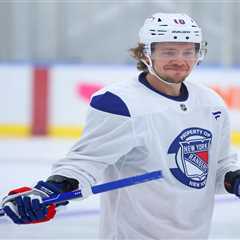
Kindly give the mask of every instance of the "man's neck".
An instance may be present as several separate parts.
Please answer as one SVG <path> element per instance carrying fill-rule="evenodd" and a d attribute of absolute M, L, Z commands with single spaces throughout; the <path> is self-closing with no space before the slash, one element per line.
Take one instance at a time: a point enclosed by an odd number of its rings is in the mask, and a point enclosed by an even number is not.
<path fill-rule="evenodd" d="M 155 76 L 149 73 L 146 75 L 146 79 L 151 86 L 156 90 L 164 94 L 171 96 L 180 96 L 181 92 L 181 87 L 182 83 L 173 84 L 169 85 L 162 82 Z"/>

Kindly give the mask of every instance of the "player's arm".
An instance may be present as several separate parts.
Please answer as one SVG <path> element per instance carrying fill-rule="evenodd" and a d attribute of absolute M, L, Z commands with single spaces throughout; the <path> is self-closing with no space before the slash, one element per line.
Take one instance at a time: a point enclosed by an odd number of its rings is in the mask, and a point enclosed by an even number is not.
<path fill-rule="evenodd" d="M 121 157 L 130 152 L 133 148 L 137 146 L 136 139 L 133 129 L 131 116 L 127 107 L 123 100 L 114 94 L 108 92 L 95 96 L 94 96 L 91 101 L 86 123 L 81 139 L 75 144 L 65 158 L 57 162 L 53 165 L 52 174 L 55 175 L 62 175 L 71 178 L 77 179 L 79 182 L 81 190 L 87 195 L 91 192 L 91 186 L 95 185 L 98 182 L 102 181 L 102 177 L 105 169 L 114 164 L 121 159 Z"/>
<path fill-rule="evenodd" d="M 240 190 L 238 190 L 240 181 L 240 163 L 237 154 L 231 149 L 230 144 L 231 146 L 230 136 L 231 132 L 230 129 L 230 125 L 229 116 L 227 110 L 224 113 L 224 122 L 222 130 L 222 134 L 219 145 L 220 150 L 219 151 L 219 156 L 217 173 L 216 186 L 216 192 L 219 193 L 226 193 L 226 192 L 238 195 L 240 194 Z"/>
<path fill-rule="evenodd" d="M 20 189 L 13 191 L 4 199 L 3 204 L 4 209 L 8 216 L 16 223 L 29 223 L 46 221 L 54 217 L 56 209 L 52 210 L 53 207 L 40 207 L 41 199 L 56 193 L 77 189 L 81 189 L 84 198 L 88 197 L 91 193 L 91 187 L 99 181 L 104 171 L 108 166 L 116 163 L 123 155 L 127 154 L 130 150 L 136 146 L 136 142 L 133 131 L 130 114 L 124 102 L 117 96 L 110 93 L 98 95 L 92 99 L 84 131 L 80 141 L 76 143 L 67 156 L 63 159 L 54 164 L 52 174 L 46 182 L 41 181 L 32 189 Z"/>

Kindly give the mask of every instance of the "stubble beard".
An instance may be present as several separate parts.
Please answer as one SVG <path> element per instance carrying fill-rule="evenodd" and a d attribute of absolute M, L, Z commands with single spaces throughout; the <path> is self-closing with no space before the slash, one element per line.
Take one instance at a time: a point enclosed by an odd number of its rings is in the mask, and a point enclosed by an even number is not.
<path fill-rule="evenodd" d="M 159 77 L 163 79 L 164 80 L 169 83 L 173 83 L 177 84 L 181 83 L 185 81 L 189 74 L 189 72 L 188 72 L 181 77 L 175 77 L 175 78 L 171 76 L 166 75 L 162 75 L 158 73 L 157 73 Z"/>
<path fill-rule="evenodd" d="M 183 72 L 184 70 L 185 72 L 181 77 L 179 76 L 173 77 L 175 76 L 171 76 L 171 74 L 167 75 L 169 74 L 164 74 L 158 73 L 154 67 L 154 70 L 160 78 L 161 78 L 167 82 L 172 83 L 179 84 L 181 83 L 187 78 L 191 71 L 190 67 L 186 65 L 184 66 L 180 66 L 176 64 L 174 64 L 170 67 L 172 68 L 172 66 L 180 68 L 182 68 Z M 174 73 L 173 75 L 180 75 L 175 72 Z M 165 69 L 165 71 L 170 71 L 169 69 Z M 168 67 L 169 66 L 165 66 L 164 68 Z"/>

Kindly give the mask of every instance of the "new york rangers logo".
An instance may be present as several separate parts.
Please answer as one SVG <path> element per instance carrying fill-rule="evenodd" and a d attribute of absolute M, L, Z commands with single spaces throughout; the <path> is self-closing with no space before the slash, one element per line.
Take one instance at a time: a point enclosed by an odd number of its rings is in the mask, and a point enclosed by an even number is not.
<path fill-rule="evenodd" d="M 204 187 L 206 183 L 208 172 L 208 163 L 209 149 L 212 139 L 212 135 L 210 131 L 200 128 L 188 128 L 181 132 L 175 139 L 170 146 L 168 152 L 173 160 L 170 164 L 170 170 L 173 175 L 181 182 L 186 185 L 190 187 L 199 189 Z"/>

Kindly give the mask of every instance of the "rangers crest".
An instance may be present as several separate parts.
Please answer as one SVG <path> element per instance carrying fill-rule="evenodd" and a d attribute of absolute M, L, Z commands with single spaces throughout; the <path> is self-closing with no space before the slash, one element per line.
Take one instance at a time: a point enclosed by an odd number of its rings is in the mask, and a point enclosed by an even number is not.
<path fill-rule="evenodd" d="M 211 145 L 212 136 L 211 132 L 207 130 L 199 128 L 188 128 L 181 132 L 172 143 L 169 148 L 168 153 L 174 156 L 174 160 L 171 164 L 170 170 L 173 175 L 181 182 L 186 185 L 190 187 L 199 189 L 204 187 L 206 183 L 208 172 L 208 158 L 210 143 Z"/>

